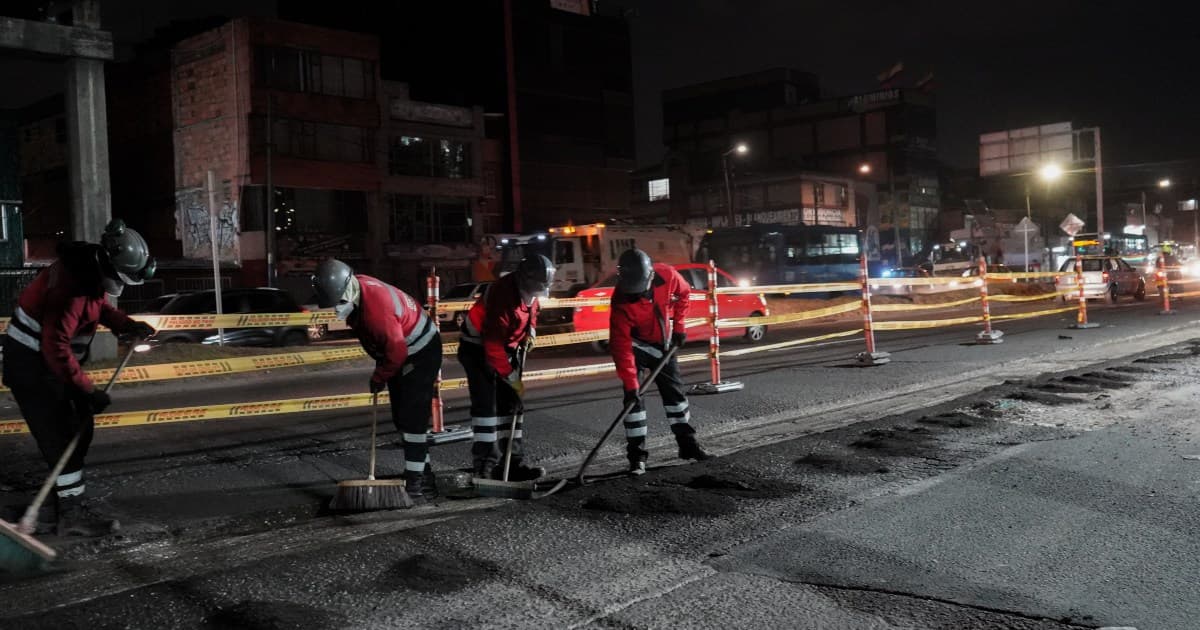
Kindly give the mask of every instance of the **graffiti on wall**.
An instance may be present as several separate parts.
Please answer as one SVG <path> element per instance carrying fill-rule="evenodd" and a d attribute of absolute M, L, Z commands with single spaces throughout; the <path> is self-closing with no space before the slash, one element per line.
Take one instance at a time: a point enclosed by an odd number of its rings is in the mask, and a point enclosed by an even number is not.
<path fill-rule="evenodd" d="M 176 191 L 176 237 L 182 241 L 183 258 L 212 260 L 212 243 L 210 239 L 210 215 L 208 194 L 204 186 Z M 228 184 L 217 195 L 216 243 L 219 259 L 223 262 L 240 263 L 238 209 L 236 200 L 231 199 Z"/>

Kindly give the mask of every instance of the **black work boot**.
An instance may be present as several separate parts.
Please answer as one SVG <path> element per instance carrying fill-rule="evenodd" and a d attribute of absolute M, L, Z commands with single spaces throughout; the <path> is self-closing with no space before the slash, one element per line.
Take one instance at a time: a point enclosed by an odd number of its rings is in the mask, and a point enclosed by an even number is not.
<path fill-rule="evenodd" d="M 680 435 L 676 437 L 679 449 L 678 454 L 679 459 L 702 461 L 709 459 L 712 456 L 706 452 L 698 443 L 694 435 Z"/>
<path fill-rule="evenodd" d="M 646 474 L 646 463 L 644 460 L 631 458 L 629 461 L 629 466 L 628 473 L 632 476 L 640 476 Z"/>
<path fill-rule="evenodd" d="M 514 459 L 511 463 L 508 476 L 508 481 L 532 481 L 542 477 L 547 473 L 543 467 L 535 466 L 527 466 L 520 460 Z M 499 480 L 503 480 L 504 469 L 502 464 L 495 466 L 493 473 L 493 478 Z"/>
<path fill-rule="evenodd" d="M 476 458 L 473 463 L 473 474 L 475 478 L 491 479 L 495 476 L 494 474 L 497 464 L 489 459 L 484 459 Z"/>
<path fill-rule="evenodd" d="M 439 492 L 436 480 L 436 477 L 431 465 L 427 463 L 421 480 L 421 484 L 422 494 L 428 499 L 434 499 L 439 497 Z"/>
<path fill-rule="evenodd" d="M 424 472 L 410 471 L 405 470 L 403 477 L 405 482 L 405 490 L 407 494 L 412 501 L 414 506 L 426 505 L 431 497 L 427 497 L 424 491 L 425 479 Z"/>
<path fill-rule="evenodd" d="M 34 534 L 39 535 L 54 534 L 57 528 L 58 516 L 56 506 L 52 498 L 41 506 L 37 513 Z M 0 520 L 4 520 L 15 525 L 23 518 L 28 505 L 8 505 L 0 509 Z"/>
<path fill-rule="evenodd" d="M 81 496 L 73 497 L 58 497 L 57 502 L 58 519 L 57 524 L 57 535 L 64 536 L 94 537 L 107 535 L 117 532 L 120 527 L 118 520 L 97 513 L 90 508 Z"/>

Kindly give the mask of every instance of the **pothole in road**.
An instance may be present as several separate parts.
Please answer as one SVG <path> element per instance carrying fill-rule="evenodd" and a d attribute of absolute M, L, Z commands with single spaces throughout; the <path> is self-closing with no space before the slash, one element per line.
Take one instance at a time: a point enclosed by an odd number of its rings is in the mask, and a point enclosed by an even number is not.
<path fill-rule="evenodd" d="M 343 627 L 344 620 L 337 619 L 325 610 L 293 602 L 248 600 L 227 608 L 220 609 L 209 615 L 204 621 L 204 629 L 211 630 L 284 630 L 317 629 Z"/>
<path fill-rule="evenodd" d="M 1174 362 L 1194 357 L 1193 353 L 1169 353 L 1136 359 L 1133 363 L 1148 364 L 1161 364 Z"/>
<path fill-rule="evenodd" d="M 497 572 L 497 567 L 488 563 L 463 560 L 447 554 L 423 553 L 410 556 L 397 562 L 380 577 L 376 585 L 378 590 L 388 592 L 403 588 L 424 593 L 445 594 L 460 591 L 480 581 Z"/>
<path fill-rule="evenodd" d="M 832 454 L 810 453 L 795 460 L 794 465 L 798 467 L 814 469 L 819 471 L 837 474 L 854 475 L 881 474 L 888 474 L 891 470 L 880 461 L 870 457 L 864 457 L 858 454 L 846 456 L 837 456 Z"/>
<path fill-rule="evenodd" d="M 850 443 L 851 447 L 869 450 L 873 452 L 892 457 L 915 457 L 923 455 L 932 449 L 934 438 L 930 431 L 922 427 L 894 427 L 889 429 L 873 429 L 864 433 L 863 437 Z"/>
<path fill-rule="evenodd" d="M 671 488 L 653 487 L 644 487 L 631 490 L 627 487 L 604 491 L 585 500 L 582 505 L 583 509 L 632 515 L 657 514 L 671 514 L 697 516 L 721 516 L 735 513 L 737 509 L 735 500 L 728 496 L 676 486 Z"/>
<path fill-rule="evenodd" d="M 1109 378 L 1097 373 L 1093 372 L 1080 376 L 1071 375 L 1063 377 L 1064 382 L 1076 385 L 1093 387 L 1097 390 L 1102 389 L 1117 389 L 1130 387 L 1132 383 L 1126 380 L 1122 380 L 1117 378 Z"/>
<path fill-rule="evenodd" d="M 970 414 L 960 411 L 944 413 L 931 416 L 923 416 L 915 421 L 920 424 L 956 429 L 977 427 L 988 424 L 992 420 L 979 416 Z"/>
<path fill-rule="evenodd" d="M 1029 389 L 1018 389 L 1007 394 L 1006 397 L 1015 400 L 1037 403 L 1048 406 L 1057 406 L 1082 403 L 1081 399 L 1072 398 L 1056 394 Z"/>

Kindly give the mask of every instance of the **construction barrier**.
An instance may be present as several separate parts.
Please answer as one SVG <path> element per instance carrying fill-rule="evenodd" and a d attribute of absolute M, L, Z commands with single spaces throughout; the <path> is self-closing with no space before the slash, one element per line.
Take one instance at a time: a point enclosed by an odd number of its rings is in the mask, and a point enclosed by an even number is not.
<path fill-rule="evenodd" d="M 1025 302 L 1065 296 L 1074 292 L 1069 289 L 1031 296 L 987 295 L 987 283 L 1023 279 L 1054 279 L 1068 274 L 1055 273 L 986 274 L 979 278 L 868 278 L 865 257 L 860 259 L 860 282 L 845 282 L 775 285 L 752 287 L 718 287 L 717 270 L 710 260 L 708 291 L 692 293 L 691 300 L 707 302 L 707 317 L 687 319 L 686 327 L 709 326 L 709 352 L 681 356 L 680 363 L 710 361 L 710 386 L 730 385 L 720 379 L 721 330 L 768 326 L 830 318 L 860 310 L 864 325 L 826 334 L 723 352 L 727 356 L 740 356 L 863 335 L 867 351 L 858 355 L 860 363 L 878 365 L 886 362 L 887 353 L 876 351 L 874 331 L 919 329 L 1045 316 L 1086 308 L 1086 304 L 1024 313 L 992 315 L 986 310 L 981 315 L 916 321 L 873 321 L 873 311 L 892 312 L 953 309 L 980 301 L 985 309 L 988 301 Z M 107 414 L 97 417 L 97 427 L 131 426 L 367 407 L 370 403 L 369 393 Z M 260 356 L 131 367 L 122 375 L 121 382 L 164 380 L 358 359 L 367 357 L 359 347 Z M 721 318 L 719 295 L 751 295 L 843 292 L 861 291 L 860 300 L 783 315 Z M 211 327 L 238 327 L 318 324 L 333 320 L 331 312 L 291 314 L 172 316 L 138 317 L 163 330 Z M 934 304 L 871 304 L 871 287 L 882 285 L 980 288 L 980 295 Z M 600 363 L 528 372 L 523 380 L 531 382 L 608 374 L 616 371 L 610 361 Z M 608 329 L 539 336 L 538 348 L 604 341 L 608 336 Z M 473 302 L 439 302 L 440 281 L 434 272 L 427 283 L 427 306 L 430 313 L 466 311 Z M 465 378 L 443 379 L 439 376 L 433 412 L 436 431 L 444 431 L 442 392 L 466 388 Z M 607 306 L 610 297 L 543 300 L 543 308 Z M 26 432 L 23 421 L 0 421 L 0 434 Z M 89 371 L 94 379 L 103 379 L 112 374 L 110 369 Z M 457 343 L 444 344 L 446 354 L 456 353 Z"/>

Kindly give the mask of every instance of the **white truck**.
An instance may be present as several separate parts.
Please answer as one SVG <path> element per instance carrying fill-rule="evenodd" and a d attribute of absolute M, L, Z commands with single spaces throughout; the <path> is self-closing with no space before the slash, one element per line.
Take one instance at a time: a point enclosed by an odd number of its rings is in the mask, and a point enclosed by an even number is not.
<path fill-rule="evenodd" d="M 594 223 L 590 224 L 553 227 L 545 232 L 504 239 L 499 244 L 502 252 L 501 273 L 513 270 L 521 258 L 532 253 L 546 255 L 556 265 L 557 271 L 550 293 L 555 297 L 570 297 L 615 272 L 618 258 L 627 249 L 634 247 L 642 249 L 657 263 L 677 264 L 691 262 L 705 232 L 705 228 L 676 225 L 635 225 Z"/>

